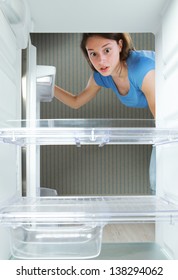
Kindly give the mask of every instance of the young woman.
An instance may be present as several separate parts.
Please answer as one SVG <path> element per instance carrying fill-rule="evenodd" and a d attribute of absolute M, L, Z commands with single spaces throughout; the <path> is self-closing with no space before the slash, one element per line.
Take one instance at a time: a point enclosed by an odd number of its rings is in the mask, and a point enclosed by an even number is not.
<path fill-rule="evenodd" d="M 81 43 L 81 48 L 93 71 L 84 90 L 76 95 L 66 91 L 58 86 L 55 86 L 55 97 L 62 102 L 71 107 L 77 109 L 87 103 L 95 97 L 102 87 L 111 88 L 119 99 L 125 106 L 139 108 L 144 108 L 148 107 L 155 118 L 155 55 L 153 51 L 137 51 L 134 49 L 132 41 L 128 33 L 84 33 Z"/>

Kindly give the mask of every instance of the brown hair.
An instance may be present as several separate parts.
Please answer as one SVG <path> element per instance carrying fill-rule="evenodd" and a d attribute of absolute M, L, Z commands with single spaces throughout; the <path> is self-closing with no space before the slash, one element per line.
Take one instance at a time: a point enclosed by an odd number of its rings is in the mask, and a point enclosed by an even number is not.
<path fill-rule="evenodd" d="M 135 50 L 132 40 L 129 34 L 130 33 L 83 33 L 82 40 L 80 46 L 84 54 L 84 55 L 93 71 L 94 70 L 96 70 L 91 63 L 87 53 L 86 46 L 88 38 L 95 36 L 99 36 L 104 38 L 114 40 L 118 43 L 120 39 L 121 41 L 122 39 L 123 45 L 122 50 L 120 54 L 120 58 L 122 62 L 123 61 L 127 59 L 131 50 Z"/>

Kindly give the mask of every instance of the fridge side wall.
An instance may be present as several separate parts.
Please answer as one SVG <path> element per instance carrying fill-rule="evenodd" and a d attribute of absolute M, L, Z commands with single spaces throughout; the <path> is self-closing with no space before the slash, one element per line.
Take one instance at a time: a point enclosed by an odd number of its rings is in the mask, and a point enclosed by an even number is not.
<path fill-rule="evenodd" d="M 0 9 L 0 24 L 1 28 L 0 37 L 0 122 L 3 123 L 8 120 L 19 119 L 21 118 L 21 100 L 20 96 L 21 82 L 21 51 L 17 48 L 16 39 L 13 32 L 4 15 Z M 3 145 L 3 143 L 0 143 L 0 160 L 1 164 L 0 173 L 0 201 L 4 201 L 18 191 L 18 187 L 20 179 L 20 152 L 15 145 Z M 0 259 L 7 259 L 10 255 L 8 235 L 8 230 L 4 228 L 0 227 Z"/>
<path fill-rule="evenodd" d="M 178 10 L 178 0 L 173 0 L 166 10 L 162 18 L 162 25 L 160 30 L 156 36 L 156 68 L 157 66 L 156 75 L 156 103 L 157 111 L 156 115 L 157 119 L 165 120 L 165 124 L 169 127 L 177 127 L 178 123 L 178 91 L 177 87 L 178 67 L 178 35 L 177 31 L 178 21 L 176 14 Z M 157 147 L 157 194 L 171 200 L 172 199 L 178 201 L 178 143 L 175 143 Z M 156 239 L 166 251 L 172 259 L 178 259 L 178 245 L 177 240 L 178 224 L 170 222 L 166 223 L 158 223 L 156 226 Z"/>

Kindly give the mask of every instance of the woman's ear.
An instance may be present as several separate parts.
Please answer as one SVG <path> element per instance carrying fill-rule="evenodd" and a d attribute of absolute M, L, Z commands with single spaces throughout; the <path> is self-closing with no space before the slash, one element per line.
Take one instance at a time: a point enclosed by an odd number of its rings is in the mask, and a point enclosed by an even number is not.
<path fill-rule="evenodd" d="M 120 49 L 121 52 L 122 50 L 123 44 L 123 40 L 121 38 L 118 42 L 118 45 Z"/>

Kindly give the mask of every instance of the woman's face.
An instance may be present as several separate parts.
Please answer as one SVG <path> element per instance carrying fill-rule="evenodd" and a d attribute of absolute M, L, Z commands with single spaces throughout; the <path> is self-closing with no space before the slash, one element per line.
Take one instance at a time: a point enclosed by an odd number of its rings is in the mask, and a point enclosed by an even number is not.
<path fill-rule="evenodd" d="M 120 53 L 122 49 L 122 41 L 121 39 L 118 43 L 114 40 L 104 38 L 100 36 L 95 36 L 88 38 L 86 45 L 86 49 L 90 60 L 95 69 L 104 76 L 112 75 L 117 74 L 120 68 Z"/>

